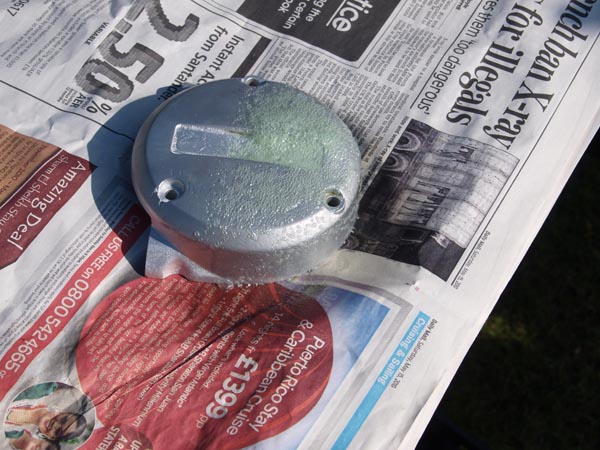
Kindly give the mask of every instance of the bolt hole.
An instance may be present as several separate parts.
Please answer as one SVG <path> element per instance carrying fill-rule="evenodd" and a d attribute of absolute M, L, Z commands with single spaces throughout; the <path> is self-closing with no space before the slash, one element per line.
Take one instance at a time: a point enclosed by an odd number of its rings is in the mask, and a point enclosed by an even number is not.
<path fill-rule="evenodd" d="M 342 202 L 340 198 L 334 196 L 327 198 L 327 206 L 331 208 L 338 208 L 341 204 Z"/>
<path fill-rule="evenodd" d="M 184 193 L 185 189 L 184 184 L 180 181 L 176 179 L 166 179 L 161 182 L 156 190 L 157 195 L 160 202 L 168 202 L 173 201 L 179 198 Z"/>
<path fill-rule="evenodd" d="M 176 190 L 172 189 L 169 190 L 165 192 L 165 197 L 166 199 L 171 201 L 177 199 L 178 195 L 178 193 Z"/>
<path fill-rule="evenodd" d="M 343 210 L 344 206 L 344 200 L 343 196 L 340 191 L 334 190 L 336 191 L 331 191 L 327 192 L 326 196 L 325 201 L 327 208 L 334 212 L 339 212 Z"/>
<path fill-rule="evenodd" d="M 243 82 L 247 85 L 251 87 L 257 87 L 264 83 L 264 80 L 259 77 L 255 76 L 248 76 L 243 79 Z"/>

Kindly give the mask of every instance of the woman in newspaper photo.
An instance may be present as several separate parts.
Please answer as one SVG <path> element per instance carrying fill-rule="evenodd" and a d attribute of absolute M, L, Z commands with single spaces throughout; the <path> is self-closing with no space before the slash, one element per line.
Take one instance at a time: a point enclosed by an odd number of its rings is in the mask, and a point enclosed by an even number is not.
<path fill-rule="evenodd" d="M 29 431 L 25 430 L 15 431 L 6 432 L 6 436 L 8 439 L 9 445 L 11 449 L 20 450 L 60 450 L 60 445 L 57 443 L 34 437 Z"/>
<path fill-rule="evenodd" d="M 48 382 L 29 387 L 20 393 L 11 404 L 7 411 L 4 422 L 6 437 L 13 448 L 22 449 L 47 449 L 76 448 L 84 442 L 90 434 L 93 424 L 88 424 L 87 414 L 92 413 L 89 399 L 76 388 L 57 382 Z"/>
<path fill-rule="evenodd" d="M 21 406 L 14 406 L 9 409 L 5 423 L 9 427 L 15 427 L 29 432 L 33 428 L 41 436 L 53 441 L 69 440 L 77 437 L 82 434 L 87 424 L 83 415 L 66 412 L 56 411 L 42 405 L 31 406 L 27 405 Z"/>

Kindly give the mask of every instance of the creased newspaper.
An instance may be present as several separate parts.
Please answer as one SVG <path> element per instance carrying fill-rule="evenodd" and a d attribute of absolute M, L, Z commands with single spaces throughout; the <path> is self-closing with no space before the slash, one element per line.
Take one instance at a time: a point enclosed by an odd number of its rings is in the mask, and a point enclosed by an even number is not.
<path fill-rule="evenodd" d="M 5 0 L 0 13 L 0 400 L 2 448 L 76 449 L 349 448 L 389 449 L 414 447 L 452 377 L 599 124 L 598 87 L 600 8 L 593 0 L 440 0 L 400 2 L 388 0 Z M 176 274 L 162 280 L 143 277 L 149 220 L 137 201 L 129 181 L 131 148 L 139 126 L 154 108 L 193 85 L 250 74 L 289 84 L 317 97 L 349 125 L 362 151 L 362 182 L 359 218 L 343 249 L 318 269 L 285 283 L 235 287 L 191 282 Z"/>

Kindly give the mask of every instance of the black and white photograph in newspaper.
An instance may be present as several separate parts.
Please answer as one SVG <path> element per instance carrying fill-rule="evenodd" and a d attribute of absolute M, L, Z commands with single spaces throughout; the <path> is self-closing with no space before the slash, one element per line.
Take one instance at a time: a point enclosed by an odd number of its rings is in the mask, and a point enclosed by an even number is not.
<path fill-rule="evenodd" d="M 443 280 L 447 280 L 517 165 L 519 160 L 508 152 L 469 138 L 443 133 L 419 121 L 412 119 L 399 139 L 361 201 L 358 220 L 353 233 L 345 244 L 345 248 L 368 253 L 409 264 L 421 266 Z"/>

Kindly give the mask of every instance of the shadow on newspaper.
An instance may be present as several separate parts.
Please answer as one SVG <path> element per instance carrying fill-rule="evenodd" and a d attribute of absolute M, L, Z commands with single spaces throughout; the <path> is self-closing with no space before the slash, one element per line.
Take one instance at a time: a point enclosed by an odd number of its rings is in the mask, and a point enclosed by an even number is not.
<path fill-rule="evenodd" d="M 97 131 L 88 144 L 89 158 L 93 161 L 106 161 L 106 170 L 95 170 L 92 176 L 92 190 L 95 203 L 107 226 L 111 228 L 115 244 L 119 245 L 124 256 L 139 275 L 144 273 L 146 249 L 151 221 L 137 200 L 131 180 L 131 156 L 136 135 L 139 129 L 147 117 L 157 106 L 156 95 L 150 95 L 131 102 L 125 105 L 104 123 L 104 126 Z M 108 148 L 111 141 L 117 142 L 113 148 Z M 162 87 L 158 92 L 163 92 Z"/>

